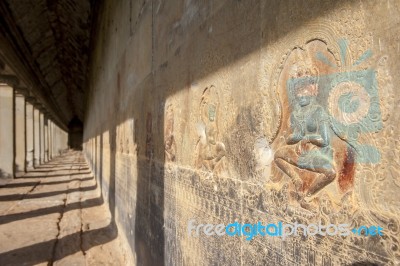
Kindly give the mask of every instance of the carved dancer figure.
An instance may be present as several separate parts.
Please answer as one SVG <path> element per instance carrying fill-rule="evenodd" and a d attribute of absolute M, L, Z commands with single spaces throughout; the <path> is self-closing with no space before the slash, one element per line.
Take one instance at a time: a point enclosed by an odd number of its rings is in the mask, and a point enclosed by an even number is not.
<path fill-rule="evenodd" d="M 290 127 L 293 131 L 286 139 L 286 145 L 278 149 L 275 154 L 275 162 L 278 167 L 291 178 L 295 186 L 296 190 L 303 199 L 307 199 L 314 195 L 334 180 L 336 176 L 336 173 L 333 161 L 333 150 L 330 143 L 331 136 L 332 135 L 329 118 L 323 107 L 318 104 L 316 98 L 318 94 L 318 75 L 317 70 L 309 67 L 298 67 L 295 77 L 288 81 L 289 91 L 292 95 L 291 104 Z M 303 182 L 299 174 L 298 169 L 303 169 L 318 173 L 309 186 L 305 198 L 302 192 Z"/>
<path fill-rule="evenodd" d="M 171 105 L 168 105 L 165 117 L 166 117 L 165 121 L 164 136 L 165 158 L 167 162 L 171 162 L 175 161 L 176 157 L 176 145 L 174 135 L 174 118 L 173 109 Z"/>
<path fill-rule="evenodd" d="M 217 141 L 217 109 L 218 103 L 210 96 L 214 93 L 215 87 L 211 86 L 211 87 L 206 89 L 203 94 L 200 106 L 201 116 L 201 122 L 199 122 L 197 126 L 197 130 L 199 137 L 197 148 L 197 153 L 198 155 L 196 163 L 197 168 L 219 173 L 223 170 L 222 161 L 226 154 L 225 145 L 221 142 Z"/>

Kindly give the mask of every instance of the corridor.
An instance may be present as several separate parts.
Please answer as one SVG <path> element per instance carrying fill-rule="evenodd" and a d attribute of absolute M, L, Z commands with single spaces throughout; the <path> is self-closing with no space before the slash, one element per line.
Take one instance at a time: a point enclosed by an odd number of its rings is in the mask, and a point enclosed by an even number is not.
<path fill-rule="evenodd" d="M 113 0 L 0 0 L 0 265 L 88 265 L 189 266 L 260 265 L 295 266 L 400 265 L 400 74 L 400 0 Z"/>
<path fill-rule="evenodd" d="M 0 265 L 4 266 L 9 265 L 129 265 L 126 259 L 114 220 L 102 197 L 96 181 L 81 152 L 71 150 L 16 179 L 1 180 L 0 187 Z"/>

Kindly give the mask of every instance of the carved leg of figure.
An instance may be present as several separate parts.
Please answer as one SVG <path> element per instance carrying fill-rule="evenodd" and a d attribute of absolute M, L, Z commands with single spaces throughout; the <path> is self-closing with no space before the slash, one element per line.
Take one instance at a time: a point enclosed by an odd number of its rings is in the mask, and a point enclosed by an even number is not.
<path fill-rule="evenodd" d="M 295 168 L 298 168 L 297 164 L 298 156 L 296 152 L 291 148 L 293 147 L 284 147 L 280 149 L 275 153 L 275 162 L 278 167 L 287 175 L 290 177 L 296 189 L 296 192 L 300 192 L 302 188 L 303 182 Z"/>
<path fill-rule="evenodd" d="M 336 176 L 336 172 L 331 163 L 331 162 L 327 161 L 319 168 L 315 168 L 315 170 L 313 171 L 320 173 L 312 182 L 308 191 L 307 196 L 308 199 L 317 193 L 323 188 L 329 184 L 334 180 Z"/>
<path fill-rule="evenodd" d="M 283 159 L 281 158 L 276 158 L 275 161 L 276 165 L 287 175 L 290 177 L 296 189 L 296 191 L 300 192 L 303 183 L 297 172 L 295 171 L 294 166 L 289 163 Z"/>

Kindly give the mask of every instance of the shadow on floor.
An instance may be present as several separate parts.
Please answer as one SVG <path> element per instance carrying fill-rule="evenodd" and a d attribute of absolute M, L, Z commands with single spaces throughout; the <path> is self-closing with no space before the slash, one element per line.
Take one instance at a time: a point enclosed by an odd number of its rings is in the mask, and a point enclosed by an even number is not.
<path fill-rule="evenodd" d="M 80 232 L 73 233 L 64 237 L 58 239 L 56 238 L 43 242 L 0 253 L 0 265 L 32 265 L 47 262 L 51 265 L 56 261 L 78 252 L 84 253 L 93 247 L 105 244 L 117 238 L 118 234 L 118 230 L 116 226 L 113 212 L 108 225 L 103 227 L 86 231 L 82 228 Z M 79 209 L 86 209 L 104 204 L 103 195 L 99 197 L 71 203 L 65 205 L 63 204 L 54 206 L 25 212 L 9 214 L 0 216 L 0 225 L 22 220 L 39 217 L 59 212 L 61 220 L 64 214 L 71 211 Z M 0 196 L 0 201 L 27 199 L 44 199 L 51 196 L 62 194 L 68 194 L 74 192 L 79 192 L 94 191 L 98 188 L 97 181 L 95 185 L 58 191 L 53 191 L 35 194 L 17 194 Z M 78 181 L 82 182 L 87 181 L 94 180 L 94 175 L 66 180 L 46 182 L 36 181 L 38 182 L 10 183 L 1 187 L 1 189 L 14 188 L 29 186 L 34 187 L 38 185 L 54 185 Z M 91 172 L 82 172 L 78 174 L 50 175 L 52 176 L 67 176 L 91 174 Z M 75 167 L 74 163 L 67 161 L 63 166 L 69 165 Z M 44 179 L 50 176 L 46 175 L 38 178 Z M 87 170 L 88 168 L 81 168 L 81 170 Z"/>
<path fill-rule="evenodd" d="M 15 201 L 25 199 L 23 200 L 30 199 L 36 199 L 49 197 L 58 195 L 62 194 L 66 194 L 76 192 L 82 192 L 95 190 L 97 187 L 97 182 L 96 185 L 91 186 L 87 187 L 74 188 L 72 189 L 58 191 L 54 191 L 42 193 L 32 194 L 20 194 L 6 195 L 0 196 L 0 201 Z"/>
<path fill-rule="evenodd" d="M 64 207 L 68 209 L 67 211 L 70 211 L 83 208 L 88 208 L 102 205 L 104 202 L 102 198 L 92 199 L 86 200 L 82 202 L 77 202 L 66 205 L 66 206 L 62 205 L 58 205 L 46 208 L 43 208 L 31 211 L 20 213 L 11 214 L 0 216 L 0 224 L 4 224 L 13 222 L 21 220 L 43 216 L 55 213 L 61 213 Z M 0 257 L 1 259 L 1 254 Z"/>
<path fill-rule="evenodd" d="M 59 260 L 80 251 L 86 252 L 88 250 L 93 247 L 107 243 L 118 237 L 118 231 L 114 221 L 114 220 L 107 226 L 102 228 L 96 229 L 81 233 L 80 232 L 69 235 L 57 240 L 55 239 L 21 248 L 6 252 L 0 254 L 0 261 L 7 262 L 12 260 L 12 264 L 7 265 L 34 265 L 52 260 L 54 261 Z M 56 245 L 68 248 L 58 249 L 55 257 L 53 258 L 52 254 L 53 250 Z M 79 241 L 80 239 L 84 239 L 82 246 L 76 245 L 69 245 L 68 243 Z"/>
<path fill-rule="evenodd" d="M 68 174 L 63 173 L 59 174 L 55 174 L 47 175 L 47 174 L 43 176 L 34 175 L 33 176 L 34 172 L 30 172 L 29 176 L 28 174 L 21 177 L 16 178 L 16 179 L 37 178 L 50 178 L 55 177 L 70 176 L 83 175 L 87 174 L 91 174 L 91 172 L 89 171 L 85 172 L 68 173 Z M 66 169 L 64 170 L 61 171 L 70 171 Z M 75 170 L 78 171 L 80 170 Z"/>
<path fill-rule="evenodd" d="M 0 184 L 0 188 L 10 188 L 29 187 L 34 186 L 39 184 L 42 185 L 56 185 L 65 183 L 69 183 L 75 181 L 82 181 L 80 182 L 88 181 L 93 179 L 93 177 L 86 177 L 88 178 L 83 178 L 81 179 L 77 178 L 61 181 L 42 182 L 38 181 L 34 182 L 16 183 L 12 183 L 1 185 Z"/>

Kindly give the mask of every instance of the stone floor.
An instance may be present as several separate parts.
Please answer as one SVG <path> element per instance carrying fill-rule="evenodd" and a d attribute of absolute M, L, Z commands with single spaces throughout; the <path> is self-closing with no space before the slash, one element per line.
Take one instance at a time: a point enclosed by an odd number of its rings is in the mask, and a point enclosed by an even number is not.
<path fill-rule="evenodd" d="M 37 168 L 22 177 L 0 185 L 0 265 L 130 265 L 131 260 L 126 254 L 122 240 L 118 236 L 118 232 L 107 205 L 103 201 L 95 179 L 84 158 L 80 152 L 71 151 Z"/>

